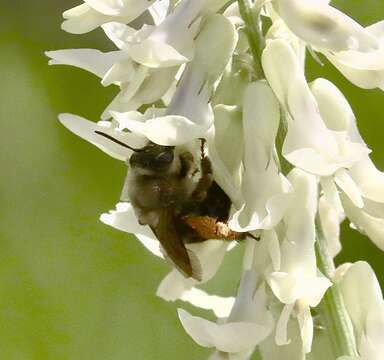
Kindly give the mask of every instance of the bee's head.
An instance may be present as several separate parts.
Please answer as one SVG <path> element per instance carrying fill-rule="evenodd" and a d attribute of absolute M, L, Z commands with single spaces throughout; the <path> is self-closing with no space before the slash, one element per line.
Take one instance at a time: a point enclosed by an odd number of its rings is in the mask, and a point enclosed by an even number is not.
<path fill-rule="evenodd" d="M 160 173 L 164 173 L 168 172 L 171 168 L 174 160 L 174 147 L 170 146 L 163 146 L 152 143 L 150 143 L 139 151 L 133 153 L 129 160 L 129 164 L 132 168 L 141 169 L 145 170 L 149 172 Z"/>
<path fill-rule="evenodd" d="M 133 168 L 143 170 L 144 173 L 164 173 L 168 172 L 171 168 L 173 164 L 174 156 L 174 146 L 166 146 L 158 145 L 150 141 L 144 148 L 136 149 L 122 142 L 108 134 L 104 133 L 100 131 L 95 131 L 95 133 L 108 139 L 126 148 L 128 148 L 134 152 L 129 159 L 129 165 Z"/>

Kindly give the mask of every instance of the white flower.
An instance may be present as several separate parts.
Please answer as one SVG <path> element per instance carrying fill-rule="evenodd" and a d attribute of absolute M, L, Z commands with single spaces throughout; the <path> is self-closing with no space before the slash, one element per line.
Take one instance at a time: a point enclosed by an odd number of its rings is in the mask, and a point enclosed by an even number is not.
<path fill-rule="evenodd" d="M 378 87 L 384 90 L 384 25 L 382 21 L 365 28 L 352 19 L 323 0 L 278 0 L 278 12 L 292 32 L 305 41 L 317 51 L 322 52 L 344 76 L 354 84 L 363 88 L 373 88 Z"/>
<path fill-rule="evenodd" d="M 280 115 L 278 103 L 269 86 L 264 82 L 257 82 L 249 85 L 244 95 L 243 120 L 244 156 L 243 161 L 244 169 L 241 186 L 243 199 L 246 199 L 229 222 L 230 227 L 236 231 L 249 231 L 259 229 L 271 229 L 280 221 L 289 202 L 290 185 L 284 176 L 280 174 L 274 159 L 274 143 L 278 128 Z"/>
<path fill-rule="evenodd" d="M 205 137 L 213 122 L 213 112 L 209 101 L 215 82 L 224 70 L 234 50 L 237 39 L 234 28 L 230 21 L 221 15 L 214 15 L 207 20 L 196 41 L 196 53 L 192 62 L 186 67 L 179 84 L 166 112 L 166 116 L 150 119 L 144 123 L 130 118 L 129 113 L 114 114 L 120 121 L 124 121 L 126 128 L 134 132 L 142 134 L 155 143 L 163 145 L 181 145 L 195 139 Z M 220 42 L 216 41 L 216 51 L 212 53 L 208 52 L 213 40 L 218 38 L 220 33 Z"/>
<path fill-rule="evenodd" d="M 327 243 L 328 250 L 331 257 L 335 257 L 341 250 L 340 235 L 340 224 L 345 218 L 344 212 L 334 208 L 334 206 L 328 201 L 324 195 L 319 198 L 319 206 L 318 213 L 320 220 L 321 226 L 325 239 Z"/>
<path fill-rule="evenodd" d="M 67 50 L 49 51 L 45 53 L 50 58 L 49 65 L 59 65 L 63 64 L 78 67 L 92 73 L 101 78 L 105 76 L 114 64 L 127 57 L 122 51 L 113 51 L 105 53 L 94 49 L 65 49 Z"/>
<path fill-rule="evenodd" d="M 279 39 L 284 40 L 292 49 L 295 53 L 300 63 L 303 67 L 305 63 L 306 48 L 305 43 L 299 39 L 296 35 L 292 33 L 281 18 L 273 11 L 273 7 L 269 5 L 268 10 L 268 14 L 271 18 L 273 22 L 266 35 L 266 42 Z"/>
<path fill-rule="evenodd" d="M 116 204 L 116 209 L 103 214 L 100 217 L 100 221 L 121 231 L 134 234 L 145 247 L 147 249 L 153 254 L 163 259 L 163 255 L 160 249 L 160 246 L 158 241 L 151 230 L 148 226 L 144 226 L 139 224 L 131 204 L 127 202 L 120 202 Z"/>
<path fill-rule="evenodd" d="M 169 301 L 173 301 L 178 299 L 189 303 L 196 307 L 207 310 L 211 310 L 217 317 L 221 318 L 228 317 L 235 301 L 235 297 L 222 297 L 215 295 L 211 295 L 202 290 L 195 287 L 190 288 L 183 291 L 179 297 L 175 298 L 167 298 L 162 295 L 159 291 L 161 287 L 156 294 L 165 300 Z"/>
<path fill-rule="evenodd" d="M 159 0 L 161 1 L 156 1 L 153 5 L 148 8 L 148 10 L 152 17 L 154 24 L 157 25 L 161 23 L 166 17 L 168 12 L 172 11 L 173 9 L 173 0 Z"/>
<path fill-rule="evenodd" d="M 286 229 L 285 237 L 281 245 L 279 260 L 276 264 L 281 263 L 267 277 L 268 282 L 274 294 L 285 306 L 281 314 L 276 331 L 276 341 L 278 345 L 288 344 L 287 333 L 287 324 L 291 314 L 295 312 L 298 320 L 305 354 L 311 351 L 313 332 L 313 323 L 310 308 L 318 305 L 327 289 L 331 285 L 330 281 L 318 272 L 314 248 L 315 238 L 315 215 L 317 211 L 317 180 L 313 175 L 309 175 L 298 169 L 293 169 L 288 177 L 294 188 L 294 197 L 291 208 L 284 217 Z"/>
<path fill-rule="evenodd" d="M 278 0 L 278 11 L 280 15 L 284 20 L 289 28 L 298 36 L 310 44 L 319 48 L 328 49 L 335 52 L 351 49 L 352 48 L 364 50 L 374 49 L 377 44 L 374 38 L 365 32 L 362 26 L 349 17 L 333 7 L 323 0 Z"/>
<path fill-rule="evenodd" d="M 135 62 L 151 68 L 168 67 L 180 65 L 189 61 L 193 58 L 194 46 L 194 41 L 193 39 L 196 34 L 197 29 L 194 23 L 199 16 L 204 4 L 202 0 L 193 1 L 187 0 L 183 0 L 170 15 L 167 16 L 164 21 L 153 29 L 150 34 L 136 44 L 129 44 L 129 37 L 128 41 L 123 38 L 119 38 L 121 35 L 119 29 L 113 34 L 114 30 L 110 29 L 113 35 L 123 42 L 122 46 L 123 50 L 126 46 L 130 56 Z"/>
<path fill-rule="evenodd" d="M 343 356 L 336 360 L 380 360 L 384 351 L 384 302 L 378 282 L 371 268 L 364 262 L 342 265 L 335 272 L 330 265 L 325 277 L 318 268 L 315 250 L 316 240 L 328 248 L 329 258 L 321 251 L 318 255 L 323 262 L 331 261 L 340 251 L 340 224 L 347 216 L 355 228 L 368 235 L 377 246 L 384 250 L 384 174 L 375 167 L 369 156 L 370 151 L 360 135 L 353 112 L 341 92 L 329 81 L 317 79 L 308 85 L 305 75 L 306 48 L 316 58 L 316 52 L 322 53 L 353 83 L 364 88 L 384 87 L 384 21 L 365 28 L 329 4 L 330 0 L 261 0 L 241 2 L 221 0 L 84 0 L 82 4 L 65 12 L 63 28 L 72 33 L 85 33 L 99 27 L 116 47 L 115 51 L 102 52 L 95 49 L 70 49 L 47 52 L 51 64 L 64 64 L 82 68 L 98 76 L 103 86 L 116 85 L 120 91 L 104 111 L 99 122 L 93 122 L 72 114 L 61 114 L 58 119 L 71 131 L 127 165 L 134 149 L 142 148 L 150 142 L 173 147 L 176 160 L 180 152 L 190 152 L 195 162 L 191 171 L 191 192 L 199 179 L 201 152 L 205 153 L 212 162 L 213 178 L 232 201 L 228 226 L 246 236 L 241 278 L 236 297 L 220 297 L 198 287 L 214 277 L 234 242 L 211 239 L 184 245 L 194 256 L 189 259 L 200 263 L 199 279 L 187 278 L 174 266 L 157 287 L 157 295 L 167 301 L 180 300 L 214 313 L 218 320 L 210 321 L 179 309 L 179 317 L 185 330 L 199 345 L 214 349 L 209 360 L 249 360 L 255 352 L 264 360 L 333 358 L 329 351 L 322 351 L 322 342 L 330 330 L 316 331 L 312 312 L 320 303 L 333 281 L 336 290 L 341 292 L 356 341 L 356 356 Z M 124 183 L 121 196 L 114 208 L 100 216 L 101 222 L 117 230 L 135 235 L 144 247 L 159 259 L 168 260 L 160 243 L 149 226 L 140 224 L 130 199 L 130 177 Z M 256 71 L 256 62 L 261 62 L 263 72 Z M 258 51 L 262 59 L 253 58 Z"/>
<path fill-rule="evenodd" d="M 49 64 L 64 64 L 76 66 L 92 72 L 101 77 L 103 85 L 115 84 L 120 86 L 121 91 L 103 113 L 102 119 L 110 118 L 110 111 L 126 111 L 135 110 L 144 104 L 148 104 L 158 101 L 171 87 L 174 82 L 179 66 L 191 60 L 194 54 L 194 38 L 199 28 L 196 20 L 199 16 L 203 6 L 203 1 L 183 0 L 171 14 L 158 26 L 152 26 L 144 25 L 140 30 L 136 30 L 124 24 L 116 22 L 108 22 L 102 26 L 106 34 L 120 50 L 103 54 L 99 50 L 85 49 L 71 49 L 47 52 L 47 56 L 52 58 Z"/>
<path fill-rule="evenodd" d="M 244 62 L 239 53 L 241 45 L 241 33 L 234 55 L 228 64 L 222 76 L 212 99 L 212 103 L 214 112 L 214 123 L 207 135 L 209 156 L 212 161 L 216 181 L 220 186 L 230 197 L 234 205 L 240 207 L 243 203 L 241 191 L 242 161 L 244 150 L 242 109 L 245 89 L 247 88 L 249 79 L 249 68 L 250 64 Z"/>
<path fill-rule="evenodd" d="M 344 297 L 344 301 L 349 315 L 352 321 L 357 337 L 358 348 L 360 356 L 359 360 L 381 360 L 384 352 L 384 303 L 380 285 L 372 269 L 368 263 L 360 261 L 351 265 L 342 278 L 339 283 Z M 342 357 L 337 360 L 344 360 L 349 359 L 348 357 Z"/>
<path fill-rule="evenodd" d="M 121 89 L 119 93 L 111 103 L 107 107 L 102 115 L 102 119 L 106 119 L 110 118 L 110 111 L 128 111 L 135 110 L 144 104 L 155 102 L 162 98 L 171 87 L 174 82 L 178 67 L 154 69 L 139 65 L 132 61 L 126 52 L 121 50 L 104 53 L 93 49 L 68 49 L 62 50 L 45 52 L 51 59 L 49 64 L 54 65 L 62 65 L 60 64 L 75 66 L 91 72 L 102 79 L 102 84 L 106 86 L 112 84 L 118 85 Z"/>
<path fill-rule="evenodd" d="M 267 291 L 263 273 L 271 263 L 271 256 L 274 240 L 269 231 L 265 231 L 260 242 L 256 242 L 252 239 L 246 241 L 243 265 L 243 272 L 236 299 L 230 313 L 224 318 L 218 319 L 216 323 L 197 317 L 192 316 L 183 310 L 179 310 L 179 316 L 186 331 L 196 342 L 202 346 L 215 348 L 215 352 L 211 355 L 210 360 L 226 359 L 237 360 L 247 360 L 252 353 L 255 347 L 263 341 L 273 330 L 274 322 L 269 306 L 271 295 Z"/>
<path fill-rule="evenodd" d="M 336 187 L 332 188 L 332 184 L 326 180 L 322 181 L 323 188 L 325 195 L 333 205 L 334 208 L 342 207 L 350 220 L 358 229 L 365 233 L 380 248 L 384 250 L 384 174 L 377 169 L 369 157 L 367 152 L 361 159 L 354 164 L 350 169 L 334 180 L 337 186 L 341 190 L 340 199 Z M 367 146 L 361 137 L 356 124 L 356 119 L 350 106 L 340 91 L 331 83 L 323 79 L 318 79 L 311 85 L 311 89 L 319 105 L 320 112 L 328 128 L 348 136 L 351 140 L 364 146 Z"/>
<path fill-rule="evenodd" d="M 139 135 L 132 133 L 123 132 L 118 123 L 110 121 L 100 121 L 96 123 L 85 119 L 79 116 L 71 114 L 60 114 L 59 117 L 60 122 L 71 131 L 80 137 L 96 146 L 109 155 L 117 159 L 125 162 L 129 158 L 132 153 L 132 150 L 121 146 L 97 134 L 96 131 L 100 131 L 109 135 L 120 141 L 124 142 L 129 145 L 135 148 L 140 148 L 146 143 L 146 139 Z M 132 116 L 135 116 L 142 121 L 146 116 L 139 113 L 132 113 Z"/>
<path fill-rule="evenodd" d="M 269 336 L 267 339 L 260 343 L 259 348 L 262 360 L 281 360 L 285 359 L 298 360 L 305 360 L 306 357 L 303 351 L 303 346 L 301 337 L 299 329 L 296 319 L 291 318 L 288 322 L 287 327 L 287 332 L 289 335 L 290 343 L 282 345 L 277 345 L 274 336 Z M 281 310 L 280 309 L 276 309 L 280 314 Z"/>
<path fill-rule="evenodd" d="M 241 178 L 241 173 L 243 149 L 242 136 L 243 131 L 242 124 L 242 115 L 240 109 L 235 106 L 216 105 L 214 109 L 214 122 L 205 136 L 208 143 L 208 155 L 211 160 L 215 178 L 215 180 L 230 198 L 233 204 L 240 204 L 242 200 L 241 193 L 239 189 Z M 234 137 L 239 141 L 232 141 Z"/>
<path fill-rule="evenodd" d="M 272 330 L 273 326 L 273 319 L 266 307 L 266 295 L 265 288 L 262 284 L 257 288 L 257 279 L 255 271 L 246 271 L 243 275 L 238 295 L 231 313 L 227 320 L 217 323 L 206 320 L 202 318 L 192 316 L 184 310 L 179 309 L 179 317 L 186 332 L 201 346 L 214 348 L 219 351 L 232 354 L 243 353 L 249 354 L 255 346 L 267 337 Z"/>
<path fill-rule="evenodd" d="M 351 166 L 367 152 L 366 147 L 352 141 L 344 134 L 338 134 L 328 129 L 320 115 L 317 104 L 306 82 L 303 69 L 291 47 L 284 41 L 280 39 L 269 41 L 262 55 L 262 63 L 268 82 L 285 110 L 288 126 L 287 134 L 283 146 L 283 155 L 290 163 L 308 172 L 321 176 L 329 176 L 334 174 L 339 170 Z"/>
<path fill-rule="evenodd" d="M 64 12 L 63 16 L 65 20 L 62 25 L 62 29 L 70 33 L 79 34 L 85 33 L 93 30 L 103 24 L 112 21 L 118 21 L 124 23 L 129 23 L 138 17 L 153 4 L 157 1 L 155 0 L 84 0 L 84 4 L 75 7 Z"/>

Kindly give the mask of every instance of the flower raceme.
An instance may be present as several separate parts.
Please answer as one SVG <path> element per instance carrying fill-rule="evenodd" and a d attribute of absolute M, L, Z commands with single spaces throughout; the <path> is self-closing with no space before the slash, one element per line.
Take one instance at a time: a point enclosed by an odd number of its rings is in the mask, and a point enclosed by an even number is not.
<path fill-rule="evenodd" d="M 194 166 L 199 169 L 200 139 L 206 139 L 205 152 L 212 163 L 214 181 L 230 198 L 232 206 L 227 226 L 232 230 L 249 236 L 244 242 L 244 260 L 236 296 L 224 298 L 204 292 L 198 286 L 214 277 L 233 244 L 215 238 L 185 245 L 189 252 L 195 254 L 202 271 L 200 279 L 186 278 L 176 267 L 161 281 L 156 294 L 168 301 L 182 300 L 214 313 L 218 320 L 210 321 L 179 309 L 178 314 L 184 328 L 197 344 L 212 349 L 211 359 L 249 359 L 255 351 L 262 359 L 320 359 L 313 351 L 313 344 L 328 336 L 335 346 L 327 351 L 337 360 L 375 360 L 381 358 L 384 309 L 381 291 L 373 271 L 367 263 L 344 264 L 335 270 L 332 258 L 341 251 L 340 224 L 345 218 L 384 251 L 384 174 L 377 169 L 370 158 L 370 150 L 360 135 L 355 116 L 341 91 L 327 79 L 319 78 L 308 84 L 304 73 L 306 50 L 323 54 L 348 80 L 359 87 L 384 89 L 384 26 L 382 21 L 365 28 L 324 0 L 275 0 L 271 1 L 179 0 L 85 0 L 83 4 L 64 12 L 63 30 L 80 35 L 100 27 L 116 49 L 108 52 L 91 49 L 67 49 L 46 52 L 51 64 L 76 66 L 99 76 L 103 86 L 116 85 L 120 90 L 96 122 L 71 114 L 60 114 L 59 119 L 65 127 L 113 157 L 128 164 L 134 149 L 140 149 L 150 142 L 163 146 L 173 146 L 176 154 L 186 150 L 193 155 Z M 127 194 L 128 181 L 115 208 L 100 216 L 102 222 L 121 231 L 134 234 L 147 250 L 159 258 L 167 258 L 150 226 L 141 224 Z M 334 302 L 340 305 L 330 314 L 327 305 Z M 345 320 L 351 326 L 341 326 Z"/>

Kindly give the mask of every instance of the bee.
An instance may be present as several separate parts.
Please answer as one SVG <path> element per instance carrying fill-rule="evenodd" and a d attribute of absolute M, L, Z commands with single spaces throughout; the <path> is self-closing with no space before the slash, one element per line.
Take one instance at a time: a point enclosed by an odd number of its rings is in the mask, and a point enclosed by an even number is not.
<path fill-rule="evenodd" d="M 186 277 L 190 277 L 201 281 L 201 267 L 195 254 L 187 248 L 185 244 L 205 241 L 209 239 L 240 240 L 251 234 L 233 232 L 227 225 L 232 201 L 214 180 L 211 161 L 204 153 L 204 146 L 205 140 L 201 140 L 201 155 L 200 166 L 196 167 L 193 155 L 174 146 L 162 146 L 149 141 L 143 148 L 135 149 L 100 131 L 96 133 L 134 151 L 128 161 L 129 168 L 121 195 L 121 201 L 129 201 L 132 205 L 137 218 L 140 224 L 149 226 L 159 241 L 165 257 Z M 199 171 L 201 177 L 196 181 L 192 180 Z"/>

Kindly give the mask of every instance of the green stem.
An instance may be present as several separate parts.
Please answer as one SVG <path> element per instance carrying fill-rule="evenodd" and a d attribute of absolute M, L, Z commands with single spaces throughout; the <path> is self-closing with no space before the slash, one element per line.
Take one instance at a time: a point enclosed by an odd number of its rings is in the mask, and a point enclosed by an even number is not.
<path fill-rule="evenodd" d="M 241 16 L 244 21 L 245 25 L 245 30 L 247 35 L 248 41 L 253 58 L 255 71 L 258 78 L 265 78 L 264 73 L 260 62 L 262 49 L 264 45 L 264 41 L 262 35 L 261 29 L 258 22 L 259 13 L 255 12 L 249 0 L 238 0 L 239 10 Z"/>
<path fill-rule="evenodd" d="M 320 305 L 320 311 L 325 323 L 325 326 L 327 330 L 328 336 L 333 346 L 334 352 L 336 358 L 343 355 L 352 356 L 358 356 L 356 348 L 356 343 L 352 324 L 346 309 L 342 293 L 338 284 L 334 284 L 326 293 Z M 327 243 L 321 228 L 320 222 L 317 222 L 317 234 L 316 249 L 319 269 L 332 281 L 335 269 L 333 260 L 328 251 Z"/>

